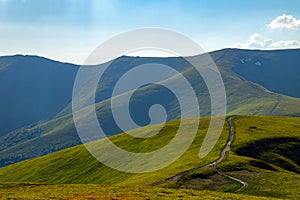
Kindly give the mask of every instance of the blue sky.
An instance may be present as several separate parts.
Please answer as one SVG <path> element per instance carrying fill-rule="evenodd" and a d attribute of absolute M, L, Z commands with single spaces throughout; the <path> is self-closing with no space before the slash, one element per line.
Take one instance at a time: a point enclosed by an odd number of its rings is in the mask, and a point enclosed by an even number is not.
<path fill-rule="evenodd" d="M 157 27 L 170 29 L 186 35 L 201 45 L 206 51 L 210 51 L 227 47 L 269 49 L 284 48 L 300 48 L 300 1 L 284 0 L 251 0 L 247 1 L 237 0 L 203 1 L 199 0 L 191 1 L 168 0 L 164 1 L 158 0 L 151 1 L 91 0 L 0 0 L 0 55 L 23 54 L 32 54 L 39 55 L 62 61 L 77 63 L 82 63 L 92 50 L 96 48 L 102 42 L 119 33 L 134 29 L 146 27 Z"/>

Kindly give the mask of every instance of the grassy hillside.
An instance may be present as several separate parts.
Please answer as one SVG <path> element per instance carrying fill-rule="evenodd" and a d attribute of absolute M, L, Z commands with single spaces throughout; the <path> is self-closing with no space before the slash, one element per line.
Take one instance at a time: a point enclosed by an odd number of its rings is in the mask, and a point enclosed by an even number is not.
<path fill-rule="evenodd" d="M 300 175 L 299 171 L 300 157 L 300 139 L 299 118 L 281 117 L 251 117 L 239 117 L 234 120 L 236 131 L 235 139 L 230 152 L 225 161 L 217 166 L 220 170 L 234 177 L 237 177 L 247 182 L 250 186 L 241 192 L 247 194 L 280 198 L 297 199 L 300 194 L 297 188 L 300 186 Z M 169 187 L 182 188 L 207 189 L 221 191 L 234 191 L 240 186 L 225 178 L 215 174 L 211 169 L 204 169 L 181 178 L 178 182 L 169 184 Z"/>
<path fill-rule="evenodd" d="M 73 120 L 70 111 L 70 107 L 67 106 L 57 117 L 51 120 L 31 126 L 22 128 L 11 132 L 0 138 L 0 166 L 8 165 L 26 159 L 36 157 L 69 147 L 80 144 L 80 140 L 77 135 Z M 227 95 L 227 110 L 229 114 L 260 115 L 299 116 L 300 112 L 300 99 L 273 93 L 258 85 L 243 79 L 230 70 L 236 58 L 236 54 L 228 53 L 223 58 L 220 54 L 225 52 L 224 51 L 211 53 L 220 68 Z M 208 92 L 202 78 L 191 68 L 187 68 L 187 64 L 182 59 L 176 58 L 148 58 L 145 60 L 141 58 L 135 58 L 123 57 L 115 61 L 117 62 L 108 73 L 115 75 L 109 76 L 112 79 L 105 81 L 106 86 L 98 90 L 97 94 L 99 102 L 96 105 L 99 120 L 104 130 L 110 135 L 122 132 L 115 123 L 110 109 L 110 99 L 104 99 L 109 96 L 109 92 L 120 75 L 135 66 L 144 62 L 158 62 L 164 64 L 168 64 L 179 70 L 184 70 L 183 73 L 193 86 L 197 94 L 200 103 L 201 115 L 210 115 L 210 101 Z M 174 96 L 163 88 L 157 85 L 148 85 L 137 90 L 132 99 L 132 115 L 135 121 L 140 124 L 145 125 L 149 123 L 148 110 L 149 106 L 158 103 L 163 104 L 167 110 L 168 116 L 168 120 L 177 119 L 180 115 L 179 105 Z M 177 77 L 172 77 L 163 81 L 175 86 L 177 81 Z M 118 101 L 122 102 L 122 96 L 117 96 Z M 119 68 L 118 73 L 113 73 Z"/>
<path fill-rule="evenodd" d="M 299 149 L 300 134 L 299 127 L 300 119 L 288 117 L 237 117 L 234 121 L 236 129 L 236 133 L 234 142 L 232 146 L 232 150 L 224 162 L 216 166 L 222 171 L 248 182 L 250 186 L 241 192 L 247 194 L 270 197 L 295 199 L 300 195 L 298 189 L 300 185 L 299 162 Z M 146 186 L 150 184 L 167 178 L 186 170 L 192 169 L 211 162 L 219 156 L 220 151 L 225 144 L 228 136 L 228 127 L 226 124 L 221 137 L 213 151 L 205 159 L 199 159 L 198 154 L 201 142 L 208 125 L 208 118 L 203 118 L 196 138 L 191 146 L 180 159 L 164 169 L 149 173 L 137 174 L 130 174 L 117 171 L 105 166 L 97 161 L 87 152 L 83 146 L 78 146 L 37 158 L 17 163 L 0 169 L 0 182 L 41 182 L 58 184 L 65 183 L 85 183 L 112 184 L 120 186 L 126 186 L 133 185 Z M 214 172 L 209 167 L 189 174 L 182 177 L 177 181 L 172 181 L 162 186 L 173 188 L 183 188 L 202 189 L 233 192 L 240 187 L 239 183 L 232 181 L 220 176 Z M 172 121 L 157 135 L 144 140 L 130 137 L 124 134 L 115 135 L 111 137 L 112 141 L 122 148 L 135 152 L 146 152 L 159 148 L 167 143 L 173 136 L 178 125 L 178 121 Z M 156 128 L 155 127 L 146 127 L 136 131 L 143 134 Z M 101 145 L 101 140 L 95 142 Z"/>
<path fill-rule="evenodd" d="M 214 200 L 221 199 L 229 199 L 236 200 L 240 199 L 263 200 L 268 198 L 237 194 L 225 193 L 208 191 L 186 190 L 181 190 L 165 188 L 159 188 L 136 186 L 122 186 L 124 187 L 116 186 L 108 186 L 92 184 L 47 185 L 43 184 L 31 183 L 0 183 L 0 196 L 3 196 L 7 198 L 18 199 L 88 199 L 127 199 L 131 200 L 148 199 L 210 199 Z"/>
<path fill-rule="evenodd" d="M 248 61 L 246 68 L 257 72 L 258 69 L 253 60 L 258 59 L 264 59 L 264 65 L 260 67 L 268 69 L 277 63 L 271 60 L 278 54 L 275 60 L 278 59 L 286 60 L 287 56 L 283 55 L 282 51 L 255 51 L 231 49 L 226 49 L 210 53 L 210 54 L 220 69 L 225 86 L 227 95 L 227 114 L 248 115 L 300 116 L 300 99 L 274 93 L 257 84 L 245 79 L 236 69 L 244 64 L 239 60 L 250 55 L 252 62 Z M 4 166 L 27 159 L 43 155 L 80 144 L 81 142 L 76 132 L 71 112 L 70 102 L 65 102 L 66 106 L 57 114 L 57 109 L 51 109 L 51 112 L 56 113 L 56 117 L 43 122 L 36 122 L 43 119 L 39 117 L 36 120 L 30 121 L 35 123 L 23 127 L 9 132 L 0 137 L 0 166 Z M 98 87 L 96 97 L 96 108 L 99 121 L 107 134 L 111 135 L 123 132 L 116 124 L 113 118 L 110 108 L 110 95 L 115 84 L 122 74 L 136 66 L 145 63 L 158 63 L 170 66 L 179 71 L 187 78 L 195 90 L 200 103 L 201 116 L 210 115 L 210 101 L 208 91 L 201 77 L 194 70 L 190 68 L 187 62 L 181 58 L 152 58 L 130 57 L 121 57 L 114 61 L 103 80 L 101 87 Z M 180 110 L 175 97 L 171 92 L 156 84 L 145 86 L 137 90 L 132 97 L 130 106 L 133 119 L 140 125 L 147 125 L 150 121 L 148 114 L 149 107 L 154 104 L 162 104 L 168 113 L 168 120 L 176 119 L 180 117 Z M 19 56 L 21 60 L 31 59 L 30 64 L 26 65 L 25 61 L 15 65 L 10 65 L 12 57 L 0 59 L 1 68 L 0 75 L 0 82 L 6 80 L 1 78 L 6 73 L 10 72 L 10 78 L 15 74 L 9 71 L 15 68 L 22 68 L 21 75 L 27 77 L 22 73 L 23 67 L 26 72 L 25 74 L 41 74 L 39 78 L 31 79 L 31 84 L 40 85 L 34 81 L 43 80 L 43 83 L 52 85 L 51 80 L 44 80 L 43 77 L 46 73 L 39 72 L 40 67 L 33 64 L 39 60 L 38 64 L 47 63 L 44 67 L 47 73 L 53 74 L 52 70 L 60 72 L 59 85 L 65 85 L 64 80 L 66 71 L 71 70 L 72 72 L 68 79 L 68 88 L 60 88 L 59 93 L 55 94 L 49 93 L 52 98 L 62 93 L 66 94 L 67 96 L 71 94 L 70 80 L 73 80 L 76 70 L 70 68 L 68 64 L 54 62 L 41 58 Z M 31 112 L 23 112 L 23 109 L 38 110 L 42 113 L 47 113 L 47 111 L 40 109 L 32 109 L 31 105 L 23 104 L 22 99 L 32 97 L 32 92 L 42 97 L 45 91 L 31 91 L 23 97 L 14 99 L 11 103 L 16 104 L 22 107 L 17 111 L 21 113 L 24 119 L 31 119 Z M 14 115 L 16 120 L 13 120 L 6 124 L 13 124 L 17 121 L 19 123 L 18 113 L 9 111 L 1 113 L 7 120 L 6 115 Z M 178 78 L 174 76 L 162 81 L 171 85 L 176 85 Z M 299 50 L 285 51 L 289 59 L 293 59 Z M 122 96 L 117 96 L 116 99 L 122 104 L 123 101 Z M 56 82 L 49 90 L 54 91 L 53 87 L 58 87 Z M 198 59 L 201 64 L 201 56 L 197 56 L 193 59 Z M 5 100 L 2 105 L 7 109 L 12 106 L 5 106 Z M 11 98 L 8 94 L 3 94 L 4 97 Z M 46 106 L 45 109 L 52 108 L 52 106 Z M 21 87 L 22 91 L 26 91 L 26 88 Z M 63 69 L 66 64 L 68 70 Z M 7 84 L 3 83 L 0 87 L 0 92 L 2 86 Z M 14 78 L 9 80 L 14 83 Z M 55 63 L 58 65 L 52 66 L 51 64 Z M 179 90 L 183 91 L 179 84 Z M 13 106 L 15 109 L 20 107 Z M 24 66 L 20 65 L 25 62 Z M 5 124 L 0 131 L 6 126 Z"/>
<path fill-rule="evenodd" d="M 37 125 L 32 127 L 25 127 L 12 132 L 0 138 L 0 166 L 8 165 L 16 162 L 22 160 L 43 155 L 73 146 L 77 145 L 81 143 L 79 136 L 77 135 L 72 116 L 69 113 L 69 115 L 57 118 Z"/>
<path fill-rule="evenodd" d="M 105 166 L 97 161 L 94 157 L 90 155 L 83 145 L 74 147 L 58 152 L 30 160 L 17 163 L 9 166 L 0 170 L 0 181 L 27 181 L 55 183 L 91 183 L 122 184 L 123 181 L 138 183 L 149 184 L 157 180 L 158 177 L 165 178 L 180 172 L 183 170 L 196 167 L 209 162 L 217 158 L 220 150 L 226 141 L 227 131 L 225 130 L 219 143 L 207 158 L 200 160 L 197 155 L 209 122 L 209 118 L 203 118 L 196 138 L 195 140 L 187 152 L 181 158 L 166 169 L 147 174 L 146 178 L 144 174 L 131 174 L 123 173 Z M 122 134 L 110 137 L 114 143 L 123 148 L 131 151 L 138 152 L 150 151 L 159 148 L 169 142 L 176 132 L 175 132 L 178 126 L 178 121 L 168 122 L 166 127 L 157 135 L 143 140 L 136 138 L 130 137 L 126 134 Z M 151 127 L 146 127 L 139 131 L 142 133 L 151 132 L 156 126 Z M 15 167 L 21 167 L 22 169 L 17 172 Z M 13 170 L 7 173 L 3 169 Z M 97 141 L 97 143 L 101 144 L 101 140 Z M 29 171 L 25 169 L 32 169 Z M 185 163 L 183 167 L 182 163 Z"/>

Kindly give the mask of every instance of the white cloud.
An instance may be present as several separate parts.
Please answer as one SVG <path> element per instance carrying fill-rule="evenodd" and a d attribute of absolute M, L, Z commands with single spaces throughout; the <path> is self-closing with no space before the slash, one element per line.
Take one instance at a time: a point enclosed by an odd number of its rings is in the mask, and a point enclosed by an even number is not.
<path fill-rule="evenodd" d="M 296 40 L 289 40 L 285 41 L 281 41 L 273 42 L 270 46 L 273 48 L 283 48 L 296 47 L 300 47 L 300 42 Z"/>
<path fill-rule="evenodd" d="M 300 20 L 298 19 L 297 19 L 291 15 L 284 14 L 280 16 L 279 16 L 270 22 L 271 23 L 266 25 L 266 26 L 273 29 L 282 28 L 291 29 L 295 29 L 300 28 Z"/>
<path fill-rule="evenodd" d="M 271 44 L 272 42 L 272 40 L 267 38 L 262 35 L 258 33 L 253 33 L 255 34 L 250 35 L 248 39 L 245 43 L 239 43 L 235 44 L 235 47 L 242 48 L 265 48 Z"/>
<path fill-rule="evenodd" d="M 258 33 L 253 33 L 255 34 L 250 35 L 247 41 L 243 43 L 238 43 L 234 45 L 236 48 L 255 49 L 271 49 L 290 48 L 300 48 L 300 42 L 296 40 L 289 40 L 273 41 L 273 40 L 262 35 Z"/>

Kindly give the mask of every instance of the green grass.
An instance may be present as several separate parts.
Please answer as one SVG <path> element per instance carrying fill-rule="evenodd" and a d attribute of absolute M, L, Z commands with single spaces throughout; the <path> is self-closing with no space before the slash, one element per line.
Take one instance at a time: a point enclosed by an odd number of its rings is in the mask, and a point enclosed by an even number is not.
<path fill-rule="evenodd" d="M 187 151 L 175 162 L 166 168 L 154 172 L 142 174 L 132 174 L 120 172 L 110 168 L 100 163 L 92 156 L 88 153 L 84 146 L 78 146 L 44 156 L 14 164 L 0 169 L 0 181 L 23 181 L 36 182 L 59 183 L 87 183 L 116 184 L 124 185 L 125 184 L 142 184 L 146 185 L 161 179 L 167 178 L 180 172 L 206 164 L 216 159 L 221 149 L 226 142 L 227 136 L 227 129 L 225 128 L 219 141 L 212 152 L 208 156 L 203 159 L 198 158 L 200 147 L 208 126 L 210 118 L 204 116 L 201 120 L 197 135 L 193 143 Z M 166 126 L 159 134 L 144 140 L 136 138 L 130 137 L 126 134 L 120 134 L 111 137 L 111 140 L 120 147 L 135 152 L 145 152 L 156 149 L 167 144 L 174 135 L 178 125 L 178 121 L 173 121 L 166 124 Z M 143 134 L 146 132 L 151 132 L 155 126 L 138 129 Z M 101 144 L 101 139 L 97 143 Z"/>
<path fill-rule="evenodd" d="M 179 190 L 167 188 L 134 186 L 112 186 L 92 184 L 79 184 L 57 185 L 49 185 L 33 183 L 2 183 L 0 186 L 0 198 L 5 196 L 5 199 L 131 199 L 180 199 L 214 199 L 218 200 L 225 199 L 241 199 L 262 200 L 267 198 L 238 194 L 225 193 L 208 191 L 187 190 L 183 189 Z"/>
<path fill-rule="evenodd" d="M 256 163 L 250 162 L 254 160 L 254 159 L 247 157 L 239 156 L 232 152 L 231 152 L 226 160 L 218 166 L 222 171 L 234 177 L 237 177 L 247 182 L 250 185 L 244 190 L 241 193 L 259 196 L 263 196 L 277 198 L 294 199 L 298 199 L 300 194 L 299 190 L 300 184 L 300 174 L 288 171 L 279 167 L 275 165 L 270 164 L 266 167 L 262 167 L 262 165 L 257 165 L 257 159 Z M 260 162 L 264 161 L 258 160 Z M 273 168 L 268 168 L 271 166 Z"/>
<path fill-rule="evenodd" d="M 165 187 L 171 188 L 190 189 L 203 190 L 207 190 L 223 192 L 234 192 L 240 187 L 239 183 L 238 183 L 220 175 L 215 173 L 211 167 L 207 167 L 190 174 L 186 175 L 181 178 L 176 182 L 172 182 L 167 184 L 165 184 Z"/>
<path fill-rule="evenodd" d="M 216 166 L 222 171 L 230 175 L 241 179 L 249 183 L 249 187 L 244 190 L 240 193 L 278 198 L 297 199 L 300 195 L 299 189 L 300 187 L 300 178 L 299 167 L 300 157 L 299 138 L 300 140 L 299 118 L 285 117 L 257 117 L 244 116 L 235 118 L 234 122 L 236 129 L 235 139 L 230 152 L 224 161 Z M 188 184 L 192 181 L 197 181 L 197 187 L 202 188 L 219 191 L 235 191 L 236 187 L 229 182 L 220 187 L 216 187 L 220 179 L 216 181 L 214 175 L 208 169 L 189 174 L 177 182 L 177 185 L 170 185 L 170 187 L 175 187 L 194 188 Z M 211 185 L 205 185 L 205 180 L 211 180 Z M 197 177 L 194 179 L 190 177 Z"/>
<path fill-rule="evenodd" d="M 220 139 L 211 153 L 203 159 L 198 158 L 199 150 L 209 123 L 209 117 L 203 117 L 201 121 L 197 136 L 188 150 L 176 161 L 164 169 L 149 173 L 135 174 L 120 172 L 103 165 L 88 153 L 84 146 L 77 146 L 44 156 L 20 162 L 0 169 L 0 182 L 41 182 L 51 184 L 102 184 L 102 188 L 110 187 L 123 189 L 127 187 L 141 188 L 148 191 L 162 190 L 185 191 L 181 189 L 213 190 L 220 192 L 234 192 L 240 187 L 239 183 L 227 179 L 214 173 L 209 167 L 186 175 L 177 181 L 173 181 L 160 186 L 155 186 L 153 190 L 145 186 L 172 176 L 183 171 L 198 167 L 211 162 L 217 158 L 228 137 L 228 125 L 225 126 Z M 242 191 L 243 194 L 280 198 L 296 199 L 300 194 L 298 189 L 300 185 L 300 175 L 298 171 L 293 169 L 299 169 L 299 150 L 294 149 L 300 144 L 296 139 L 300 139 L 299 118 L 287 117 L 262 117 L 238 116 L 234 121 L 236 133 L 231 152 L 226 157 L 225 161 L 217 165 L 220 170 L 246 181 L 249 183 L 249 187 Z M 167 123 L 165 128 L 158 134 L 146 139 L 131 138 L 126 134 L 115 135 L 110 138 L 113 142 L 124 149 L 135 152 L 148 152 L 159 148 L 165 145 L 174 137 L 179 121 L 172 121 Z M 134 130 L 140 134 L 146 134 L 155 130 L 156 126 L 152 126 Z M 247 152 L 253 150 L 254 154 L 244 155 L 242 148 L 249 148 Z M 294 140 L 283 140 L 285 143 L 273 143 L 279 138 L 292 139 Z M 57 187 L 54 185 L 48 185 L 40 187 Z M 288 168 L 287 164 L 294 166 L 294 168 Z M 66 188 L 75 186 L 66 185 Z M 100 144 L 101 140 L 94 142 Z"/>

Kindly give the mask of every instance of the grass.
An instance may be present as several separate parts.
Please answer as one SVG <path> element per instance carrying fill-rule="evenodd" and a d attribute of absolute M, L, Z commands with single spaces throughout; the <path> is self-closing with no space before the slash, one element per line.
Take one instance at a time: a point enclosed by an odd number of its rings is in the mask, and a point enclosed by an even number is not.
<path fill-rule="evenodd" d="M 220 150 L 226 142 L 227 136 L 227 129 L 225 128 L 218 143 L 210 154 L 206 157 L 202 159 L 198 158 L 200 147 L 208 126 L 210 118 L 204 116 L 201 120 L 197 135 L 194 141 L 188 150 L 175 162 L 162 170 L 143 174 L 132 174 L 120 172 L 103 165 L 87 152 L 84 146 L 81 145 L 44 156 L 29 160 L 20 162 L 0 169 L 0 181 L 42 182 L 51 183 L 90 183 L 113 184 L 125 185 L 132 184 L 141 184 L 146 185 L 161 179 L 167 178 L 188 169 L 197 167 L 211 162 L 217 158 Z M 166 127 L 159 134 L 144 140 L 136 138 L 130 137 L 126 134 L 120 134 L 111 137 L 111 140 L 120 147 L 135 152 L 145 152 L 159 148 L 167 144 L 173 136 L 178 126 L 178 121 L 173 121 L 166 124 Z M 156 126 L 143 128 L 139 130 L 142 134 L 145 132 L 151 132 Z M 101 144 L 101 139 L 97 143 Z"/>
<path fill-rule="evenodd" d="M 132 186 L 112 186 L 92 184 L 79 184 L 57 185 L 49 185 L 33 183 L 4 183 L 0 185 L 0 198 L 5 196 L 6 199 L 79 199 L 131 199 L 180 199 L 214 199 L 218 200 L 225 199 L 249 199 L 254 200 L 267 199 L 267 198 L 238 194 L 225 193 L 208 191 L 190 190 L 181 189 L 181 190 L 172 189 L 168 188 Z"/>
<path fill-rule="evenodd" d="M 260 196 L 264 196 L 277 198 L 296 199 L 300 196 L 299 187 L 300 189 L 300 177 L 299 168 L 300 150 L 299 145 L 300 141 L 299 118 L 285 117 L 265 117 L 261 116 L 257 117 L 243 116 L 235 118 L 234 122 L 236 129 L 235 139 L 232 146 L 232 150 L 227 156 L 224 162 L 217 165 L 218 169 L 230 175 L 241 179 L 249 183 L 249 187 L 244 190 L 240 193 Z M 206 177 L 198 180 L 198 187 L 203 187 L 207 189 L 220 191 L 220 189 L 224 191 L 231 191 L 230 184 L 225 183 L 226 188 L 219 187 L 215 187 L 220 180 L 214 180 L 214 174 L 206 170 L 185 176 L 178 183 L 177 187 L 193 188 L 188 185 L 193 176 Z M 213 182 L 209 185 L 203 185 L 205 179 L 209 179 Z"/>
<path fill-rule="evenodd" d="M 166 184 L 153 187 L 146 187 L 151 183 L 168 178 L 183 171 L 198 167 L 211 162 L 218 158 L 220 152 L 226 142 L 228 135 L 228 126 L 226 125 L 217 144 L 209 155 L 203 159 L 198 158 L 199 150 L 211 118 L 203 117 L 195 140 L 186 152 L 175 162 L 163 169 L 149 173 L 135 174 L 120 172 L 102 164 L 92 157 L 82 145 L 74 147 L 44 156 L 20 162 L 0 169 L 0 182 L 43 182 L 51 185 L 40 185 L 32 187 L 20 187 L 19 191 L 28 189 L 28 195 L 40 190 L 34 188 L 42 187 L 37 195 L 46 195 L 46 188 L 52 191 L 53 195 L 57 195 L 59 188 L 66 195 L 77 195 L 79 199 L 85 197 L 81 195 L 99 195 L 91 198 L 106 198 L 100 195 L 114 195 L 114 189 L 124 198 L 127 194 L 131 198 L 160 198 L 156 195 L 167 191 L 168 195 L 161 198 L 180 198 L 175 195 L 183 195 L 183 198 L 194 197 L 190 193 L 201 194 L 220 194 L 219 198 L 234 198 L 235 196 L 226 196 L 232 194 L 219 192 L 234 192 L 240 187 L 239 183 L 227 179 L 214 173 L 209 167 L 186 175 L 177 181 L 170 182 Z M 243 194 L 276 198 L 295 199 L 300 196 L 299 187 L 300 189 L 299 155 L 300 119 L 293 117 L 270 117 L 238 116 L 234 121 L 236 131 L 235 138 L 230 152 L 224 161 L 217 165 L 218 169 L 230 175 L 241 179 L 249 183 L 249 187 L 240 192 Z M 167 123 L 165 127 L 156 135 L 146 139 L 131 138 L 126 134 L 115 135 L 110 138 L 113 142 L 124 149 L 135 152 L 148 152 L 159 148 L 167 144 L 174 135 L 180 121 L 175 120 Z M 135 130 L 141 134 L 148 134 L 155 130 L 155 125 Z M 1 190 L 5 194 L 11 194 L 13 187 L 9 186 Z M 76 187 L 82 185 L 83 190 L 74 193 Z M 141 191 L 138 196 L 131 196 L 133 191 Z M 217 193 L 211 193 L 202 190 L 212 190 Z M 249 198 L 246 196 L 236 196 L 237 198 Z M 101 145 L 101 139 L 95 143 Z M 109 198 L 118 198 L 115 196 L 109 196 Z M 218 198 L 213 196 L 206 198 Z M 80 185 L 72 185 L 75 183 Z"/>
<path fill-rule="evenodd" d="M 184 176 L 177 181 L 169 184 L 166 184 L 165 187 L 174 188 L 178 188 L 182 189 L 183 188 L 190 189 L 203 190 L 207 190 L 223 192 L 232 192 L 236 191 L 239 187 L 240 185 L 236 182 L 226 178 L 220 175 L 215 173 L 210 167 L 208 167 L 189 174 L 185 176 Z"/>

